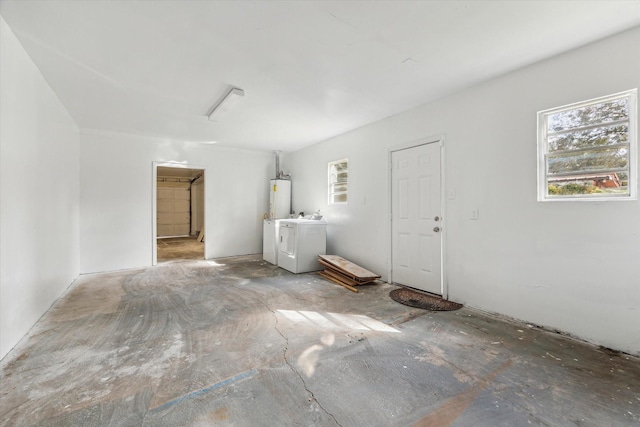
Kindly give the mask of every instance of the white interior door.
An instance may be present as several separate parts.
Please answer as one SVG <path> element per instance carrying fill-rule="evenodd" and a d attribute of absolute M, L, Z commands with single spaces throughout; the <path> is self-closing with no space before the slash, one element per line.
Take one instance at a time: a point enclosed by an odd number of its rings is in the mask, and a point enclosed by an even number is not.
<path fill-rule="evenodd" d="M 391 192 L 392 204 L 392 264 L 392 282 L 440 295 L 443 293 L 441 267 L 442 249 L 441 216 L 441 180 L 440 143 L 431 143 L 391 152 L 392 170 L 392 188 Z"/>

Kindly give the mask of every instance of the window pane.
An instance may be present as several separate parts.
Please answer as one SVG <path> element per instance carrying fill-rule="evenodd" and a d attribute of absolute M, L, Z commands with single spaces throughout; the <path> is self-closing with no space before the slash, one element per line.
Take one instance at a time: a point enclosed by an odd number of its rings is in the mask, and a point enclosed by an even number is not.
<path fill-rule="evenodd" d="M 604 171 L 614 169 L 628 168 L 628 161 L 629 151 L 627 147 L 622 148 L 587 151 L 583 151 L 575 153 L 567 152 L 558 155 L 548 156 L 548 175 L 576 172 Z"/>
<path fill-rule="evenodd" d="M 347 190 L 347 183 L 343 183 L 339 184 L 333 184 L 331 190 L 332 193 L 342 192 L 346 192 Z"/>
<path fill-rule="evenodd" d="M 348 176 L 347 172 L 343 172 L 341 173 L 335 174 L 331 174 L 330 177 L 330 183 L 347 182 L 348 180 Z"/>
<path fill-rule="evenodd" d="M 333 201 L 333 203 L 338 203 L 347 202 L 347 194 L 345 193 L 341 194 L 336 194 L 332 195 Z"/>
<path fill-rule="evenodd" d="M 622 185 L 618 187 L 614 186 L 611 187 L 594 185 L 591 181 L 578 181 L 574 182 L 566 182 L 564 183 L 548 182 L 548 196 L 584 195 L 588 196 L 591 195 L 603 196 L 612 195 L 624 195 L 629 194 L 628 187 L 627 185 Z"/>
<path fill-rule="evenodd" d="M 618 172 L 617 175 L 621 183 L 621 186 L 625 187 L 629 186 L 628 185 L 629 176 L 627 172 Z"/>
<path fill-rule="evenodd" d="M 570 132 L 552 136 L 549 139 L 549 152 L 571 150 L 576 149 L 606 146 L 624 143 L 628 141 L 628 124 L 613 125 L 615 126 L 601 127 L 587 130 Z"/>
<path fill-rule="evenodd" d="M 593 174 L 580 176 L 558 177 L 548 178 L 547 194 L 551 196 L 578 195 L 597 195 L 602 196 L 620 194 L 624 195 L 629 193 L 628 182 L 621 178 L 622 173 L 618 174 L 614 173 L 595 173 Z"/>
<path fill-rule="evenodd" d="M 628 119 L 629 115 L 628 97 L 619 99 L 582 107 L 566 111 L 564 111 L 548 115 L 547 122 L 548 124 L 547 129 L 551 132 L 555 132 L 596 124 Z"/>
<path fill-rule="evenodd" d="M 346 171 L 347 169 L 347 162 L 343 162 L 339 163 L 336 163 L 333 165 L 336 171 L 339 172 Z"/>
<path fill-rule="evenodd" d="M 348 173 L 345 171 L 346 172 L 341 172 L 337 174 L 337 182 L 347 182 L 348 177 Z"/>

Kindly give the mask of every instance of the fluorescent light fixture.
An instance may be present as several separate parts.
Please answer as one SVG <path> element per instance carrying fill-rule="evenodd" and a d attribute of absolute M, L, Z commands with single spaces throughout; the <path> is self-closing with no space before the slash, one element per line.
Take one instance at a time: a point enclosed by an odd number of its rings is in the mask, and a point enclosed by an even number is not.
<path fill-rule="evenodd" d="M 213 107 L 208 116 L 209 121 L 216 121 L 215 119 L 221 116 L 229 110 L 243 97 L 245 93 L 243 89 L 232 87 L 226 93 Z"/>

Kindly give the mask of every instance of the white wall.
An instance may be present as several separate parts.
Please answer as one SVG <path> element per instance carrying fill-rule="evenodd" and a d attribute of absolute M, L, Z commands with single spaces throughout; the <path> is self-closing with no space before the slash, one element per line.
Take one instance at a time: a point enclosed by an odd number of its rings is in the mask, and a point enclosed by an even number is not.
<path fill-rule="evenodd" d="M 388 149 L 395 145 L 439 134 L 445 134 L 446 167 L 445 172 L 446 191 L 455 190 L 455 199 L 446 201 L 445 231 L 447 284 L 450 298 L 474 307 L 503 314 L 566 332 L 601 345 L 640 355 L 640 203 L 636 201 L 606 203 L 600 202 L 543 203 L 536 201 L 536 111 L 640 87 L 640 58 L 635 53 L 640 45 L 640 27 L 630 31 L 520 70 L 489 82 L 288 155 L 284 160 L 285 169 L 292 173 L 294 209 L 308 211 L 321 209 L 328 219 L 329 252 L 343 256 L 386 276 L 389 259 Z M 327 206 L 326 162 L 349 157 L 349 206 Z M 480 220 L 469 220 L 471 208 L 479 208 Z"/>
<path fill-rule="evenodd" d="M 274 169 L 273 153 L 223 148 L 212 145 L 168 141 L 124 135 L 104 134 L 82 130 L 81 134 L 80 177 L 81 224 L 80 228 L 81 272 L 85 273 L 123 269 L 151 265 L 153 244 L 152 211 L 154 194 L 152 184 L 153 162 L 182 162 L 196 168 L 206 168 L 205 179 L 206 233 L 205 237 L 206 253 L 209 258 L 258 253 L 262 252 L 262 218 L 268 207 L 268 178 Z"/>
<path fill-rule="evenodd" d="M 79 132 L 78 128 L 3 19 L 0 17 L 0 270 L 0 358 L 12 348 L 78 275 L 79 193 L 78 187 L 79 165 Z"/>

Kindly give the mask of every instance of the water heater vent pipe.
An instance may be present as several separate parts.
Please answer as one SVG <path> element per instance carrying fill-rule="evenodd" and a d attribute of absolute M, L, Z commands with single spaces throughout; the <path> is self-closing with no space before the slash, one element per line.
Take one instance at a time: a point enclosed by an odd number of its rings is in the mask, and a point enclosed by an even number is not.
<path fill-rule="evenodd" d="M 278 179 L 280 174 L 280 151 L 276 150 L 274 150 L 275 156 L 276 166 L 276 170 L 275 179 Z"/>

